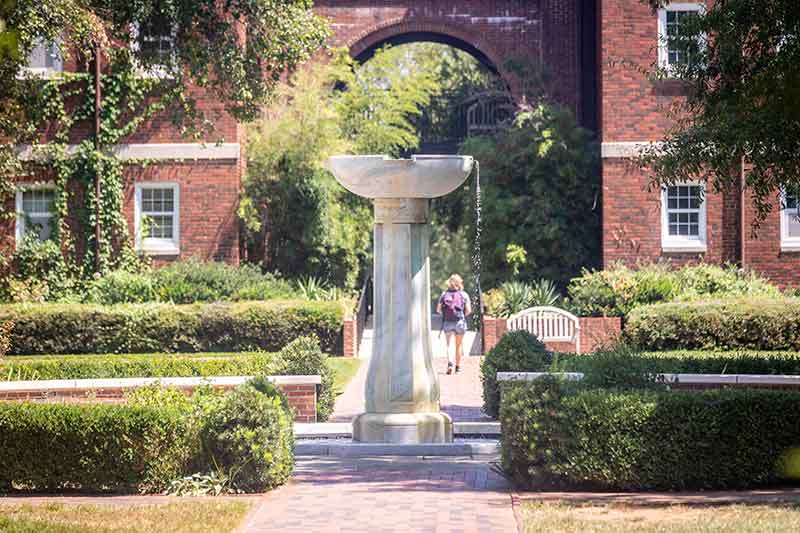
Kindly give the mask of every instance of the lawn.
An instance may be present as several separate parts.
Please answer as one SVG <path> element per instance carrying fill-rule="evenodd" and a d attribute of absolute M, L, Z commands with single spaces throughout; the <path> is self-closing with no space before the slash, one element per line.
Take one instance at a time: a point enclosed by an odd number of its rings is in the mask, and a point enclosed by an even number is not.
<path fill-rule="evenodd" d="M 39 505 L 0 505 L 0 531 L 7 533 L 139 533 L 206 532 L 213 533 L 234 531 L 249 510 L 251 503 L 246 501 L 211 500 L 202 502 L 185 502 L 169 504 L 128 506 L 47 504 Z"/>
<path fill-rule="evenodd" d="M 713 506 L 698 506 L 670 505 L 666 506 L 615 504 L 594 504 L 576 505 L 524 502 L 523 511 L 526 533 L 580 532 L 589 531 L 596 533 L 624 532 L 645 533 L 665 532 L 672 533 L 694 533 L 719 532 L 751 533 L 771 531 L 800 531 L 800 504 L 748 505 L 744 504 Z"/>
<path fill-rule="evenodd" d="M 340 395 L 344 390 L 345 386 L 350 382 L 357 372 L 362 360 L 353 358 L 333 357 L 327 359 L 328 366 L 333 370 L 335 376 L 334 383 L 334 391 L 336 395 Z"/>

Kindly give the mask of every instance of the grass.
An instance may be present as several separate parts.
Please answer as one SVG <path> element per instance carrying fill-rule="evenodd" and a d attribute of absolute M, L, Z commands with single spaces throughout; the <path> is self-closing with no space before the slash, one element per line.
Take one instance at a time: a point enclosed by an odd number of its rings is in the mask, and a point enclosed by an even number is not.
<path fill-rule="evenodd" d="M 327 359 L 327 363 L 334 373 L 334 391 L 336 395 L 340 395 L 344 390 L 346 386 L 353 378 L 357 372 L 362 360 L 354 358 L 332 357 Z"/>
<path fill-rule="evenodd" d="M 210 532 L 232 532 L 244 518 L 251 504 L 245 501 L 210 500 L 206 502 L 187 502 L 153 505 L 111 506 L 57 504 L 0 506 L 0 531 L 10 533 L 106 533 L 117 532 L 125 533 Z"/>
<path fill-rule="evenodd" d="M 761 505 L 742 504 L 713 506 L 692 506 L 678 505 L 656 506 L 617 504 L 594 504 L 576 505 L 523 502 L 523 514 L 526 533 L 585 532 L 606 533 L 623 531 L 637 533 L 703 533 L 722 532 L 751 533 L 771 531 L 800 531 L 800 504 L 783 504 Z"/>

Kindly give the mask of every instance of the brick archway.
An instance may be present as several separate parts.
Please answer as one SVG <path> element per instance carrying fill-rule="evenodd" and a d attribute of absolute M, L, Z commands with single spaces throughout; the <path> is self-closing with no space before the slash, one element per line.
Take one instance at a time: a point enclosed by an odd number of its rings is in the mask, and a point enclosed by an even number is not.
<path fill-rule="evenodd" d="M 489 69 L 501 76 L 514 95 L 518 95 L 520 90 L 518 80 L 507 68 L 500 54 L 487 42 L 479 36 L 470 34 L 462 28 L 452 24 L 446 24 L 434 19 L 420 19 L 408 20 L 403 17 L 379 23 L 356 36 L 345 44 L 353 58 L 361 62 L 369 59 L 376 50 L 385 44 L 397 45 L 413 42 L 436 42 L 446 44 L 467 52 Z"/>
<path fill-rule="evenodd" d="M 517 97 L 521 95 L 523 85 L 508 64 L 513 63 L 529 66 L 546 77 L 546 92 L 557 101 L 574 110 L 586 125 L 593 127 L 595 109 L 597 44 L 596 40 L 597 0 L 480 0 L 316 0 L 314 10 L 330 22 L 332 33 L 329 45 L 348 48 L 352 56 L 360 60 L 366 59 L 382 43 L 399 44 L 418 41 L 441 42 L 462 49 L 499 74 Z"/>

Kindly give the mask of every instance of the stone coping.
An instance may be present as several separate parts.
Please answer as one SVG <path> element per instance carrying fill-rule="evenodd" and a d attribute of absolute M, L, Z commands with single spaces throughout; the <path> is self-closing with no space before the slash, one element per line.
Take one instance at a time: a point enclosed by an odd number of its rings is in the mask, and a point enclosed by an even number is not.
<path fill-rule="evenodd" d="M 800 375 L 768 375 L 746 374 L 703 374 L 681 373 L 666 373 L 657 375 L 667 383 L 729 385 L 743 384 L 760 385 L 777 385 L 800 386 Z M 562 378 L 568 381 L 578 381 L 584 378 L 583 373 L 513 372 L 497 372 L 497 381 L 534 381 L 546 376 Z"/>
<path fill-rule="evenodd" d="M 209 385 L 214 386 L 236 386 L 244 383 L 253 377 L 250 376 L 211 376 L 207 377 L 176 377 L 88 379 L 12 381 L 0 382 L 0 392 L 70 391 L 79 390 L 112 389 L 127 389 L 141 387 L 155 384 L 180 388 L 192 388 Z M 321 375 L 292 375 L 290 376 L 266 376 L 274 385 L 302 385 L 321 384 Z"/>

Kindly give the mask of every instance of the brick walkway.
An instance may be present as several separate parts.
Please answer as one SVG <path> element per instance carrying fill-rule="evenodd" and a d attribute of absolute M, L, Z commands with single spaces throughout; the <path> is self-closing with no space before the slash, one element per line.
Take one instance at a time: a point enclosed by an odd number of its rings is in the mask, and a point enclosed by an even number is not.
<path fill-rule="evenodd" d="M 320 532 L 476 532 L 499 533 L 517 531 L 512 505 L 512 497 L 504 479 L 493 471 L 490 464 L 466 460 L 409 458 L 347 459 L 325 457 L 321 458 L 298 458 L 295 474 L 289 484 L 265 496 L 259 509 L 253 513 L 240 530 L 257 533 L 271 531 L 307 533 Z"/>
<path fill-rule="evenodd" d="M 454 421 L 463 422 L 492 420 L 482 411 L 482 387 L 480 377 L 480 363 L 482 357 L 475 355 L 466 355 L 462 360 L 462 373 L 450 375 L 446 374 L 447 359 L 444 350 L 444 336 L 438 336 L 438 325 L 434 317 L 433 325 L 432 341 L 434 356 L 434 364 L 439 378 L 441 393 L 441 409 L 452 417 Z M 364 411 L 364 390 L 371 350 L 372 330 L 367 328 L 359 351 L 360 357 L 365 359 L 358 372 L 342 394 L 337 399 L 335 409 L 331 418 L 332 422 L 350 422 L 354 416 Z M 468 332 L 465 341 L 465 347 L 475 344 L 475 332 Z M 472 351 L 477 352 L 477 345 Z"/>

